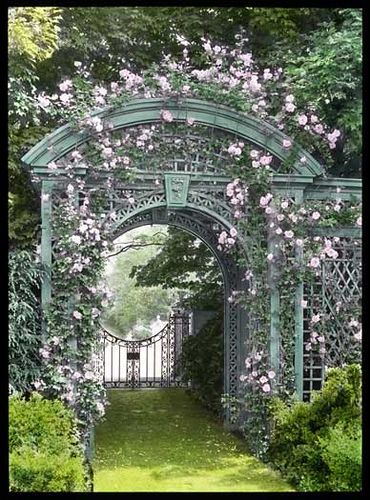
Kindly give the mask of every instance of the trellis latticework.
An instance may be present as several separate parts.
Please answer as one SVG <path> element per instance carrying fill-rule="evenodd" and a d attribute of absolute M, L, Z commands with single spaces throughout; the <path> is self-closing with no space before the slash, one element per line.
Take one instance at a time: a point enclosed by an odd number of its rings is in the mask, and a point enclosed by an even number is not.
<path fill-rule="evenodd" d="M 361 293 L 362 275 L 361 242 L 357 239 L 339 238 L 333 249 L 338 252 L 338 257 L 322 263 L 321 270 L 314 283 L 304 286 L 304 297 L 308 304 L 305 310 L 304 323 L 305 343 L 309 343 L 311 329 L 310 322 L 313 314 L 318 311 L 322 311 L 324 319 L 325 351 L 322 355 L 312 351 L 305 351 L 304 358 L 304 370 L 303 389 L 304 399 L 308 400 L 312 391 L 321 388 L 325 370 L 330 367 L 342 366 L 352 362 L 359 362 L 361 358 L 361 343 L 354 337 L 355 331 L 350 327 L 351 319 L 356 317 L 356 321 L 361 318 Z"/>

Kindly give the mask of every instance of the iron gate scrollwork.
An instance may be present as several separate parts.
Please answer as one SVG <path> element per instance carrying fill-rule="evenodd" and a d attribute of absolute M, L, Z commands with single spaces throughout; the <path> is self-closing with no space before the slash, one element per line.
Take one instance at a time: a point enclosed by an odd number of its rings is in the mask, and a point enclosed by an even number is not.
<path fill-rule="evenodd" d="M 189 334 L 189 315 L 172 314 L 163 329 L 151 337 L 141 340 L 126 340 L 118 337 L 103 329 L 103 357 L 104 361 L 103 365 L 104 383 L 107 388 L 127 388 L 170 387 L 187 387 L 187 383 L 182 380 L 179 365 L 179 358 L 183 341 Z"/>

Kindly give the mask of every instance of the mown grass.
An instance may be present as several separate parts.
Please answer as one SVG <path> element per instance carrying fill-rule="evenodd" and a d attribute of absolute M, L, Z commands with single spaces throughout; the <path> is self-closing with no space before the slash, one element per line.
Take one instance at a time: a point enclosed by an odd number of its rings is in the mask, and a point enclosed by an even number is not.
<path fill-rule="evenodd" d="M 293 491 L 292 487 L 279 477 L 277 473 L 271 470 L 248 453 L 242 440 L 224 430 L 222 424 L 211 417 L 208 412 L 181 389 L 152 389 L 128 391 L 112 390 L 108 392 L 109 405 L 107 411 L 106 420 L 96 428 L 96 453 L 94 461 L 94 491 L 99 492 L 243 492 L 282 492 Z"/>

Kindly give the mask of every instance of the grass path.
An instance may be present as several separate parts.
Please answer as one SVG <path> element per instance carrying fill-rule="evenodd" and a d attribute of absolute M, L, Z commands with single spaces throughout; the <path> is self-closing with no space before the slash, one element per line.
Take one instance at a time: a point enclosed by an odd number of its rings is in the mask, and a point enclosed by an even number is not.
<path fill-rule="evenodd" d="M 293 489 L 275 473 L 248 453 L 242 440 L 224 430 L 221 424 L 213 419 L 201 406 L 194 401 L 182 389 L 152 389 L 131 391 L 115 390 L 108 391 L 109 405 L 107 411 L 106 420 L 99 425 L 96 431 L 96 452 L 94 462 L 94 491 L 99 492 L 167 492 L 274 492 L 293 491 Z"/>

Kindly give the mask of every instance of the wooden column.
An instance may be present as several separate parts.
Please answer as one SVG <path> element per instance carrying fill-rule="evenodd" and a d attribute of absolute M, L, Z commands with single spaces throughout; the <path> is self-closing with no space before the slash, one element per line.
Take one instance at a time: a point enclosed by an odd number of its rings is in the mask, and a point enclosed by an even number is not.
<path fill-rule="evenodd" d="M 268 264 L 269 267 L 268 272 L 268 280 L 270 288 L 270 340 L 269 345 L 270 365 L 277 375 L 276 380 L 279 380 L 280 366 L 280 294 L 277 286 L 278 276 L 278 270 L 273 261 Z M 271 253 L 277 256 L 277 249 L 275 245 L 277 244 L 275 234 L 269 229 L 268 239 L 267 243 L 268 253 Z"/>
<path fill-rule="evenodd" d="M 296 392 L 299 399 L 303 400 L 303 350 L 304 344 L 303 321 L 303 309 L 302 305 L 303 295 L 303 282 L 299 282 L 296 287 L 295 294 L 295 355 L 294 359 L 295 377 L 295 382 Z M 295 257 L 298 263 L 301 263 L 303 259 L 303 249 L 296 246 Z M 295 201 L 297 205 L 303 203 L 303 191 L 301 190 L 295 193 Z"/>
<path fill-rule="evenodd" d="M 41 261 L 44 271 L 41 287 L 42 326 L 42 338 L 45 343 L 47 334 L 46 328 L 45 315 L 51 299 L 51 267 L 52 261 L 51 238 L 51 216 L 53 181 L 47 180 L 42 180 L 41 201 Z"/>

